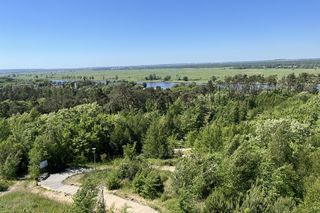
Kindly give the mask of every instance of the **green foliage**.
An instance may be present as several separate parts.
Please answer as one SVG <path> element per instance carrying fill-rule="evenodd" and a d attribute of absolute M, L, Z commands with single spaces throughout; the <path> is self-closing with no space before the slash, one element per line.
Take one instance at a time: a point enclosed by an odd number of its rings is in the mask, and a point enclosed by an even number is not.
<path fill-rule="evenodd" d="M 211 126 L 207 126 L 204 128 L 202 130 L 198 136 L 198 137 L 196 140 L 194 145 L 195 149 L 197 149 L 199 153 L 214 152 L 218 151 L 222 148 L 223 144 L 222 132 L 220 127 L 216 124 L 211 124 Z"/>
<path fill-rule="evenodd" d="M 8 179 L 13 179 L 17 176 L 17 172 L 18 168 L 17 168 L 20 162 L 19 152 L 15 154 L 11 153 L 8 155 L 5 161 L 1 167 L 0 172 L 1 176 Z"/>
<path fill-rule="evenodd" d="M 164 120 L 163 118 L 158 118 L 153 121 L 148 130 L 146 134 L 143 147 L 143 151 L 147 158 L 148 157 L 155 158 L 159 158 L 163 159 L 171 157 L 173 154 L 173 149 L 170 145 L 167 139 L 167 136 L 165 131 Z"/>
<path fill-rule="evenodd" d="M 274 193 L 281 196 L 296 197 L 301 197 L 302 195 L 303 187 L 303 183 L 301 178 L 293 168 L 292 165 L 285 165 L 276 169 L 273 173 L 271 177 L 271 183 L 274 190 Z"/>
<path fill-rule="evenodd" d="M 41 172 L 39 166 L 41 161 L 46 160 L 49 162 L 49 168 L 54 168 L 55 164 L 59 164 L 54 160 L 56 159 L 60 160 L 63 156 L 62 151 L 64 152 L 66 150 L 60 150 L 58 146 L 57 140 L 60 140 L 56 137 L 55 137 L 49 133 L 46 135 L 38 136 L 32 148 L 29 153 L 30 162 L 29 167 L 29 171 L 32 177 L 36 178 Z"/>
<path fill-rule="evenodd" d="M 6 139 L 7 139 L 10 134 L 10 128 L 8 128 L 8 124 L 9 125 L 6 119 L 0 118 L 0 141 L 2 141 Z"/>
<path fill-rule="evenodd" d="M 98 191 L 96 185 L 95 185 L 90 181 L 86 181 L 77 192 L 74 196 L 73 199 L 74 200 L 73 205 L 73 212 L 78 213 L 82 213 L 80 212 L 86 213 L 90 213 L 94 211 L 96 207 L 97 201 L 97 197 Z"/>
<path fill-rule="evenodd" d="M 110 172 L 107 177 L 106 184 L 106 185 L 109 190 L 113 190 L 118 189 L 121 187 L 121 182 L 118 176 L 115 172 Z"/>
<path fill-rule="evenodd" d="M 208 156 L 204 158 L 192 156 L 191 158 L 186 158 L 179 162 L 173 175 L 173 188 L 175 192 L 179 194 L 187 191 L 191 192 L 196 198 L 203 198 L 209 195 L 211 191 L 220 183 L 221 176 L 217 162 L 221 161 L 215 156 Z"/>
<path fill-rule="evenodd" d="M 158 197 L 163 193 L 164 187 L 163 182 L 158 172 L 154 170 L 146 169 L 141 172 L 142 173 L 137 174 L 137 175 L 133 181 L 133 185 L 136 192 L 145 198 L 154 199 Z"/>
<path fill-rule="evenodd" d="M 228 177 L 235 191 L 241 192 L 245 192 L 250 188 L 252 184 L 254 184 L 259 173 L 260 156 L 259 155 L 258 150 L 249 143 L 245 142 L 239 146 L 239 147 L 230 158 L 228 172 Z"/>
<path fill-rule="evenodd" d="M 313 88 L 319 81 L 320 75 L 303 73 L 299 75 L 293 74 L 280 79 L 275 76 L 250 75 L 245 72 L 234 76 L 229 76 L 221 83 L 221 75 L 208 73 L 209 78 L 214 74 L 218 77 L 204 86 L 191 85 L 179 86 L 168 90 L 144 88 L 133 83 L 124 83 L 104 85 L 86 80 L 88 76 L 82 76 L 75 90 L 74 83 L 67 83 L 62 87 L 55 87 L 49 82 L 37 81 L 23 85 L 18 82 L 0 84 L 0 174 L 2 178 L 13 179 L 26 173 L 28 168 L 31 176 L 36 177 L 40 174 L 39 163 L 43 160 L 48 160 L 49 165 L 45 170 L 52 173 L 70 167 L 93 162 L 92 148 L 96 148 L 96 161 L 104 161 L 124 157 L 115 163 L 112 171 L 95 172 L 89 175 L 94 176 L 95 182 L 106 183 L 109 188 L 118 188 L 121 183 L 132 184 L 137 193 L 147 198 L 153 199 L 158 197 L 164 192 L 161 201 L 169 203 L 176 212 L 224 211 L 259 212 L 318 212 L 317 187 L 320 174 L 320 107 L 320 97 Z M 158 172 L 154 172 L 141 156 L 152 157 L 158 166 L 172 165 L 173 148 L 192 148 L 179 161 L 174 171 L 165 182 Z M 80 197 L 85 201 L 83 208 L 89 209 L 91 200 L 97 199 L 92 195 L 83 192 Z M 197 78 L 187 71 L 174 77 L 189 76 L 190 80 Z M 171 73 L 157 73 L 156 77 L 175 76 Z M 142 78 L 150 74 L 143 71 Z"/>
<path fill-rule="evenodd" d="M 204 210 L 204 212 L 208 213 L 215 212 L 233 212 L 231 211 L 235 208 L 235 204 L 233 202 L 233 200 L 228 197 L 229 196 L 225 194 L 226 189 L 220 188 L 211 193 L 207 198 L 205 201 Z"/>
<path fill-rule="evenodd" d="M 247 192 L 243 202 L 242 203 L 241 207 L 240 205 L 240 210 L 241 212 L 256 213 L 270 212 L 270 208 L 271 208 L 270 204 L 271 204 L 269 196 L 266 193 L 263 188 L 253 185 L 251 189 Z"/>
<path fill-rule="evenodd" d="M 117 173 L 121 180 L 122 179 L 126 179 L 133 180 L 137 173 L 141 171 L 144 168 L 148 168 L 148 165 L 141 159 L 130 160 L 125 158 L 125 159 L 122 160 L 118 166 Z"/>
<path fill-rule="evenodd" d="M 180 211 L 186 213 L 195 213 L 199 212 L 200 209 L 197 207 L 196 203 L 196 199 L 193 194 L 187 191 L 183 191 L 182 193 L 181 191 L 178 200 L 178 206 Z"/>
<path fill-rule="evenodd" d="M 8 181 L 1 179 L 0 180 L 0 192 L 5 191 L 9 188 L 9 184 L 10 185 Z"/>
<path fill-rule="evenodd" d="M 13 179 L 16 177 L 18 169 L 21 159 L 21 149 L 19 145 L 14 142 L 12 138 L 8 138 L 7 140 L 0 143 L 0 176 L 7 179 Z"/>
<path fill-rule="evenodd" d="M 166 75 L 163 79 L 165 81 L 170 81 L 171 80 L 171 76 L 170 75 Z"/>
<path fill-rule="evenodd" d="M 278 213 L 288 213 L 295 212 L 296 207 L 296 203 L 295 202 L 292 198 L 288 197 L 279 197 L 274 203 L 272 207 L 271 205 L 271 212 Z"/>
<path fill-rule="evenodd" d="M 135 143 L 132 145 L 128 144 L 123 146 L 123 154 L 125 159 L 132 160 L 136 157 L 136 143 Z"/>
<path fill-rule="evenodd" d="M 7 195 L 0 196 L 0 212 L 4 213 L 19 212 L 31 213 L 34 212 L 51 212 L 60 213 L 71 212 L 71 210 L 70 206 L 59 202 L 54 201 L 32 193 L 24 192 L 13 192 L 6 194 Z"/>
<path fill-rule="evenodd" d="M 320 191 L 320 181 L 318 178 L 314 179 L 315 178 L 310 178 L 309 180 L 310 182 L 306 184 L 306 192 L 304 200 L 300 205 L 297 212 L 313 212 L 311 213 L 319 212 L 320 210 L 320 195 L 319 197 Z"/>

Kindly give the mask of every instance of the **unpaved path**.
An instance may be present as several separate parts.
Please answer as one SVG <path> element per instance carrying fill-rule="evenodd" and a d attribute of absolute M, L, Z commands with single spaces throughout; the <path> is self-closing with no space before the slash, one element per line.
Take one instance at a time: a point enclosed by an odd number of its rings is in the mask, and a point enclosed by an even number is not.
<path fill-rule="evenodd" d="M 85 170 L 82 169 L 78 170 L 67 170 L 66 172 L 62 173 L 52 174 L 45 180 L 38 183 L 41 186 L 46 189 L 55 191 L 65 193 L 65 195 L 74 195 L 77 191 L 79 188 L 79 186 L 69 185 L 67 185 L 63 184 L 63 181 L 69 177 L 89 171 L 90 170 Z"/>
<path fill-rule="evenodd" d="M 127 212 L 134 213 L 157 213 L 158 211 L 146 205 L 141 204 L 135 201 L 128 200 L 118 196 L 112 193 L 105 190 L 104 191 L 104 198 L 106 202 L 105 203 L 108 209 L 113 207 L 117 210 L 121 210 L 122 209 L 127 208 Z"/>
<path fill-rule="evenodd" d="M 64 193 L 65 197 L 70 199 L 72 195 L 76 193 L 80 186 L 72 185 L 67 185 L 63 184 L 64 180 L 74 175 L 80 174 L 87 171 L 85 170 L 70 170 L 64 173 L 54 174 L 50 175 L 46 180 L 39 182 L 39 185 L 46 189 L 54 191 L 60 193 Z M 157 211 L 150 207 L 131 200 L 125 199 L 116 195 L 111 192 L 104 189 L 104 197 L 107 208 L 113 208 L 117 211 L 121 211 L 123 208 L 127 208 L 127 212 L 134 213 L 156 213 Z"/>
<path fill-rule="evenodd" d="M 65 194 L 60 192 L 56 192 L 52 191 L 44 190 L 42 187 L 38 186 L 33 182 L 21 180 L 19 181 L 18 181 L 7 190 L 8 191 L 2 192 L 0 193 L 0 197 L 10 193 L 20 191 L 27 192 L 39 195 L 58 202 L 67 203 L 71 204 L 72 202 L 72 197 L 65 196 Z"/>
<path fill-rule="evenodd" d="M 176 168 L 175 166 L 159 166 L 153 165 L 152 168 L 164 171 L 174 172 Z"/>

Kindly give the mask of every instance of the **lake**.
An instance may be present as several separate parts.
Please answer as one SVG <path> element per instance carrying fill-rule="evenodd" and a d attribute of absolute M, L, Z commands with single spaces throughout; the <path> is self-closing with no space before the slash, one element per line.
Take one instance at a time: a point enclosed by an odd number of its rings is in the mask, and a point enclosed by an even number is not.
<path fill-rule="evenodd" d="M 146 85 L 146 88 L 154 88 L 159 87 L 163 89 L 169 89 L 175 86 L 176 84 L 177 86 L 177 83 L 171 82 L 146 82 L 145 81 Z M 137 83 L 139 84 L 143 84 L 144 82 L 139 82 Z"/>

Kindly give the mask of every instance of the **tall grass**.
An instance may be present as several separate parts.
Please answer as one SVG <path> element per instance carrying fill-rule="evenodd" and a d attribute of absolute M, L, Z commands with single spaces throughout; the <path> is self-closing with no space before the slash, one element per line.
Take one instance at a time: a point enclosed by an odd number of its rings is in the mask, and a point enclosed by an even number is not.
<path fill-rule="evenodd" d="M 59 213 L 70 212 L 71 207 L 65 204 L 59 203 L 42 197 L 38 195 L 33 194 L 26 192 L 12 192 L 7 194 L 0 197 L 0 212 L 2 213 L 21 212 L 41 212 Z"/>

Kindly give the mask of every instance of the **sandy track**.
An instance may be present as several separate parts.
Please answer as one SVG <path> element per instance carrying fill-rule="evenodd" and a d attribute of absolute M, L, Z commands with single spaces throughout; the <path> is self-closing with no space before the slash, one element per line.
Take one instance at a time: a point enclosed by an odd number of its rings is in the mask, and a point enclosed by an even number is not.
<path fill-rule="evenodd" d="M 42 187 L 49 190 L 65 195 L 65 199 L 71 199 L 74 194 L 76 193 L 80 186 L 71 185 L 67 185 L 63 184 L 64 180 L 74 175 L 79 174 L 87 171 L 83 170 L 70 170 L 64 173 L 54 174 L 50 175 L 47 179 L 38 183 Z M 141 204 L 135 201 L 129 200 L 118 196 L 104 189 L 104 198 L 107 208 L 114 208 L 117 212 L 124 208 L 127 208 L 127 211 L 131 213 L 154 213 L 159 212 L 146 205 Z"/>
<path fill-rule="evenodd" d="M 45 197 L 49 199 L 54 200 L 58 202 L 67 203 L 71 204 L 73 200 L 72 201 L 72 197 L 68 196 L 67 197 L 64 193 L 51 191 L 45 190 L 41 187 L 36 185 L 34 182 L 22 181 L 18 181 L 7 190 L 8 191 L 2 192 L 0 193 L 0 197 L 10 193 L 19 191 L 31 193 Z"/>

